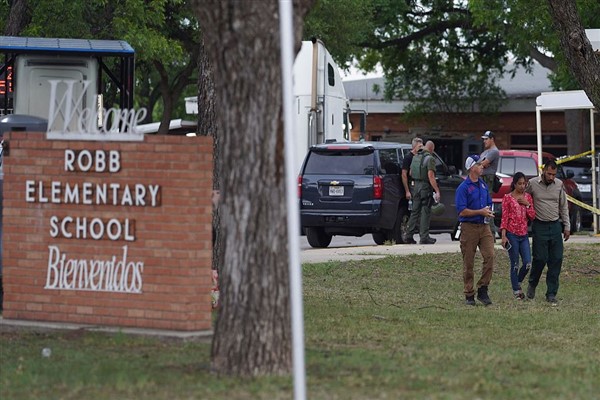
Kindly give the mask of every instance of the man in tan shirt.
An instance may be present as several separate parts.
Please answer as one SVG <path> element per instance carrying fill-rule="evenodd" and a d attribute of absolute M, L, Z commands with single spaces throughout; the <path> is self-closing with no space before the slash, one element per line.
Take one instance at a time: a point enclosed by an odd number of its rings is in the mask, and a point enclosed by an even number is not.
<path fill-rule="evenodd" d="M 527 297 L 532 300 L 535 296 L 535 291 L 544 268 L 547 263 L 548 269 L 546 279 L 547 288 L 546 293 L 546 300 L 553 305 L 558 305 L 556 297 L 559 286 L 559 278 L 563 257 L 563 235 L 566 242 L 570 236 L 570 222 L 566 195 L 562 181 L 556 179 L 557 165 L 553 159 L 545 164 L 541 176 L 533 178 L 529 181 L 526 191 L 532 195 L 535 209 L 536 217 L 532 224 L 532 231 L 533 243 L 532 248 L 533 258 L 527 293 Z"/>

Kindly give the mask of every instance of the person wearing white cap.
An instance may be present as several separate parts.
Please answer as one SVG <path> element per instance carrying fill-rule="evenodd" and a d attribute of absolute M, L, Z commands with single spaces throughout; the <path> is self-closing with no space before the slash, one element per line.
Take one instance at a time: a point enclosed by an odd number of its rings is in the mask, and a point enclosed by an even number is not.
<path fill-rule="evenodd" d="M 492 205 L 492 200 L 486 184 L 481 178 L 483 167 L 478 155 L 472 155 L 465 160 L 465 168 L 468 172 L 468 176 L 458 187 L 455 194 L 455 203 L 461 226 L 460 247 L 463 258 L 463 270 L 464 292 L 467 305 L 475 305 L 474 271 L 475 255 L 478 247 L 483 260 L 482 273 L 477 283 L 477 299 L 486 306 L 492 304 L 488 294 L 488 287 L 491 281 L 495 263 L 494 246 L 494 240 L 492 232 L 487 224 L 488 219 L 493 218 Z"/>

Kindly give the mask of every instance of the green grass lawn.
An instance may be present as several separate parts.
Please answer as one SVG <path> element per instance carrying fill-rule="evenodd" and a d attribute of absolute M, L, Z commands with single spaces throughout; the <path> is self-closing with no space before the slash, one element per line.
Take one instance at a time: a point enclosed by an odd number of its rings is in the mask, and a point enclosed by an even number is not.
<path fill-rule="evenodd" d="M 508 258 L 505 251 L 497 250 L 497 266 L 490 288 L 491 306 L 465 307 L 462 291 L 462 264 L 459 253 L 398 257 L 373 260 L 304 265 L 304 282 L 307 397 L 312 399 L 594 399 L 600 392 L 600 244 L 582 245 L 570 244 L 566 249 L 557 308 L 544 301 L 545 281 L 543 276 L 534 301 L 513 300 L 508 274 Z M 210 343 L 201 341 L 191 342 L 79 331 L 69 332 L 41 332 L 5 330 L 0 333 L 0 399 L 292 399 L 293 382 L 289 376 L 246 380 L 216 377 L 209 372 Z M 48 359 L 40 355 L 44 346 L 53 349 Z"/>

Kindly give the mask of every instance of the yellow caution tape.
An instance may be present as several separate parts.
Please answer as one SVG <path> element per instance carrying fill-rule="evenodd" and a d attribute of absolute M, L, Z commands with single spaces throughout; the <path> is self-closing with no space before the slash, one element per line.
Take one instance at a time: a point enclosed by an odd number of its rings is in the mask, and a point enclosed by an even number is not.
<path fill-rule="evenodd" d="M 586 152 L 571 156 L 566 156 L 555 160 L 557 164 L 561 164 L 570 161 L 587 156 L 588 155 L 592 155 L 595 153 L 594 150 L 589 150 L 591 151 L 586 151 Z"/>
<path fill-rule="evenodd" d="M 600 215 L 600 209 L 595 208 L 572 197 L 568 195 L 567 196 L 567 200 L 575 204 L 580 207 L 588 210 L 592 212 L 593 213 Z"/>

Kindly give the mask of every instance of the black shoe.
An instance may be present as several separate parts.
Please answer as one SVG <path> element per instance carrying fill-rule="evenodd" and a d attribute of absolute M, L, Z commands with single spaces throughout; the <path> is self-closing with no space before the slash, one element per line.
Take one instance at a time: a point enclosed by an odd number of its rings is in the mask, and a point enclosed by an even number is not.
<path fill-rule="evenodd" d="M 472 296 L 466 296 L 465 304 L 470 306 L 474 306 L 476 305 L 474 297 L 474 295 L 470 295 Z"/>
<path fill-rule="evenodd" d="M 550 303 L 551 303 L 552 306 L 557 306 L 558 304 L 558 302 L 555 296 L 553 295 L 549 295 L 547 296 L 546 297 L 546 301 Z"/>
<path fill-rule="evenodd" d="M 428 238 L 422 239 L 420 240 L 419 244 L 435 244 L 437 240 L 429 237 Z"/>
<path fill-rule="evenodd" d="M 537 289 L 530 284 L 527 289 L 527 298 L 530 299 L 534 299 L 535 297 L 535 290 Z"/>
<path fill-rule="evenodd" d="M 407 237 L 404 239 L 404 243 L 407 244 L 414 244 L 418 243 L 412 238 L 414 237 Z"/>
<path fill-rule="evenodd" d="M 477 294 L 477 299 L 481 302 L 486 306 L 491 305 L 492 303 L 491 299 L 489 298 L 487 286 L 483 286 L 478 289 Z"/>

